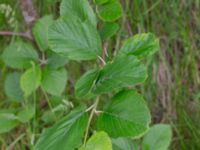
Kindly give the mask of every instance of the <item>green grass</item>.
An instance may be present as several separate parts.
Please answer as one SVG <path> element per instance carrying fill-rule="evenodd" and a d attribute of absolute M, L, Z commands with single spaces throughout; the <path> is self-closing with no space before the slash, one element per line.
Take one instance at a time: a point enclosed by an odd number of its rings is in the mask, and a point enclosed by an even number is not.
<path fill-rule="evenodd" d="M 200 149 L 199 139 L 200 133 L 200 123 L 199 116 L 200 112 L 199 101 L 199 82 L 200 84 L 199 75 L 200 43 L 199 39 L 200 37 L 200 1 L 198 0 L 189 1 L 185 0 L 172 0 L 168 1 L 156 0 L 137 0 L 132 2 L 129 8 L 129 12 L 128 21 L 131 27 L 133 33 L 149 31 L 155 33 L 160 37 L 161 43 L 161 49 L 158 55 L 153 60 L 149 60 L 150 69 L 149 69 L 152 74 L 144 87 L 144 93 L 151 107 L 154 120 L 154 122 L 164 122 L 171 123 L 174 130 L 174 137 L 171 149 L 177 150 L 175 149 L 188 150 L 188 149 L 195 150 Z"/>
<path fill-rule="evenodd" d="M 160 39 L 161 45 L 161 49 L 154 58 L 147 61 L 151 75 L 146 82 L 146 84 L 141 88 L 145 95 L 145 97 L 149 104 L 153 117 L 153 121 L 157 123 L 160 122 L 169 123 L 173 126 L 174 135 L 171 147 L 172 150 L 196 150 L 200 149 L 200 118 L 200 72 L 199 74 L 200 66 L 200 0 L 122 0 L 127 14 L 122 21 L 124 23 L 121 31 L 116 38 L 118 40 L 142 32 L 154 32 Z M 29 134 L 30 134 L 29 128 L 25 132 L 23 125 L 20 129 L 16 130 L 9 134 L 0 136 L 0 147 L 8 146 L 5 143 L 12 143 L 14 139 L 19 141 L 15 148 L 21 150 L 25 149 L 25 145 L 30 138 Z M 8 71 L 0 61 L 0 108 L 10 108 L 18 106 L 8 104 L 5 100 L 5 97 L 2 91 L 4 74 Z M 43 2 L 38 0 L 37 3 L 40 15 L 47 14 L 52 12 L 57 16 L 57 5 L 53 5 L 53 0 L 44 0 L 48 2 L 48 5 Z M 1 53 L 6 45 L 14 40 L 13 38 L 9 39 L 0 37 L 0 41 L 1 45 L 0 52 Z M 20 21 L 13 30 L 17 31 L 22 29 Z M 11 30 L 11 27 L 0 25 L 1 30 L 6 29 Z M 16 17 L 21 21 L 21 17 L 18 11 Z M 8 3 L 13 0 L 2 0 L 2 2 Z M 17 11 L 18 6 L 14 5 L 13 8 Z M 27 135 L 23 136 L 23 132 L 27 133 Z"/>

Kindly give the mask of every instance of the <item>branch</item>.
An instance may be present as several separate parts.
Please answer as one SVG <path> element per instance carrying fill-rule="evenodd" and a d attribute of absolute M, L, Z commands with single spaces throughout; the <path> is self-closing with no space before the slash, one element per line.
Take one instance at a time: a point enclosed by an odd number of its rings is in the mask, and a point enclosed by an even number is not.
<path fill-rule="evenodd" d="M 26 32 L 20 32 L 4 31 L 0 31 L 0 35 L 5 36 L 18 36 L 29 39 L 30 40 L 34 40 L 31 32 L 33 24 L 35 21 L 38 15 L 33 3 L 33 0 L 19 0 L 20 2 L 20 7 L 25 21 L 28 29 L 27 30 Z"/>
<path fill-rule="evenodd" d="M 106 42 L 103 44 L 103 48 L 102 57 L 105 61 L 106 57 L 108 57 L 108 51 L 107 53 L 108 46 L 108 42 Z"/>
<path fill-rule="evenodd" d="M 0 31 L 0 36 L 18 36 L 26 38 L 30 40 L 33 40 L 33 38 L 30 33 L 31 32 L 18 32 L 4 31 Z"/>

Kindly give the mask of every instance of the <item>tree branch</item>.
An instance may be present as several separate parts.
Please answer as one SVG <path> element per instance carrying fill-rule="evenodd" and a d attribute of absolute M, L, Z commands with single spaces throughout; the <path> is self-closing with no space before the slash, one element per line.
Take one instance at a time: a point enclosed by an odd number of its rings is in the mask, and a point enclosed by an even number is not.
<path fill-rule="evenodd" d="M 31 32 L 18 32 L 4 31 L 0 31 L 0 35 L 3 36 L 18 36 L 26 38 L 30 40 L 33 40 L 33 38 L 30 33 Z"/>

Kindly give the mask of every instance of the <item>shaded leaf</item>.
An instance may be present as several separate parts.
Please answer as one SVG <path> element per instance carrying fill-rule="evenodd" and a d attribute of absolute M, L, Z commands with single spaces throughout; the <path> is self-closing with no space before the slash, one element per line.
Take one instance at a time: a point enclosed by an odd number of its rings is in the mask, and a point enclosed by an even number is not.
<path fill-rule="evenodd" d="M 61 68 L 56 70 L 55 69 L 45 68 L 42 73 L 42 80 L 41 85 L 44 90 L 48 93 L 56 96 L 60 96 L 64 90 L 67 82 L 67 70 L 66 72 L 65 68 Z"/>
<path fill-rule="evenodd" d="M 33 106 L 29 106 L 20 111 L 17 115 L 19 121 L 23 123 L 26 123 L 27 122 L 34 117 L 35 113 L 35 108 Z"/>
<path fill-rule="evenodd" d="M 104 20 L 102 21 L 112 22 L 120 18 L 121 17 L 123 12 L 122 7 L 119 1 L 117 0 L 113 0 L 111 1 L 107 2 L 109 3 L 105 3 L 105 4 L 98 7 L 98 14 L 100 18 L 100 19 Z"/>
<path fill-rule="evenodd" d="M 142 143 L 142 149 L 145 150 L 168 150 L 168 148 L 170 144 L 172 136 L 172 132 L 170 127 L 169 125 L 159 124 L 157 125 L 153 125 L 155 126 L 151 127 L 149 131 L 145 136 Z"/>
<path fill-rule="evenodd" d="M 72 19 L 73 20 L 69 19 L 61 20 L 61 19 L 57 21 L 49 28 L 49 43 L 51 48 L 54 52 L 59 53 L 66 55 L 69 59 L 76 60 L 87 60 L 96 59 L 99 54 L 100 56 L 101 52 L 101 41 L 97 31 L 90 23 L 86 22 L 84 22 Z"/>
<path fill-rule="evenodd" d="M 35 147 L 35 150 L 73 150 L 76 148 L 80 147 L 83 136 L 87 125 L 88 119 L 88 114 L 79 110 L 74 110 L 74 111 L 69 114 L 69 115 L 65 117 L 54 125 L 54 126 L 44 131 L 38 141 Z"/>
<path fill-rule="evenodd" d="M 99 117 L 97 121 L 97 129 L 106 131 L 110 136 L 115 138 L 118 137 L 130 137 L 137 138 L 141 136 L 148 130 L 151 119 L 150 113 L 145 102 L 140 94 L 139 94 L 135 91 L 128 90 L 124 90 L 115 95 L 112 99 L 110 104 L 106 107 Z"/>
<path fill-rule="evenodd" d="M 77 82 L 75 86 L 75 92 L 77 97 L 81 97 L 85 96 L 91 91 L 94 84 L 98 76 L 99 72 L 99 70 L 98 69 L 94 69 L 92 70 L 91 70 L 85 73 Z"/>
<path fill-rule="evenodd" d="M 113 146 L 113 150 L 139 150 L 139 144 L 138 144 L 134 142 L 133 141 L 133 140 L 126 138 L 118 138 L 116 139 L 112 139 Z"/>
<path fill-rule="evenodd" d="M 122 57 L 117 57 L 111 62 L 107 63 L 105 67 L 103 68 L 99 74 L 98 78 L 94 87 L 93 92 L 97 94 L 104 93 L 112 91 L 116 89 L 120 89 L 120 88 L 133 86 L 140 83 L 144 82 L 147 77 L 146 67 L 142 64 L 139 61 L 136 57 L 132 56 L 120 56 Z"/>
<path fill-rule="evenodd" d="M 120 27 L 119 26 L 117 23 L 105 23 L 102 28 L 101 28 L 99 32 L 100 32 L 100 37 L 101 35 L 102 40 L 106 40 L 106 39 L 110 38 L 116 34 Z"/>
<path fill-rule="evenodd" d="M 57 69 L 61 67 L 64 67 L 68 62 L 68 60 L 66 56 L 60 55 L 56 53 L 51 51 L 51 52 L 52 53 L 48 54 L 47 65 L 48 67 L 53 69 Z"/>
<path fill-rule="evenodd" d="M 14 114 L 8 113 L 0 113 L 0 133 L 4 133 L 8 132 L 17 126 L 19 122 L 18 122 L 17 118 Z"/>
<path fill-rule="evenodd" d="M 94 0 L 94 1 L 97 5 L 101 5 L 106 3 L 110 1 L 111 0 Z"/>
<path fill-rule="evenodd" d="M 53 23 L 53 16 L 49 15 L 50 16 L 45 16 L 37 21 L 34 26 L 33 29 L 33 34 L 38 45 L 40 49 L 40 50 L 44 51 L 48 49 L 49 48 L 48 41 L 48 30 L 49 26 Z"/>
<path fill-rule="evenodd" d="M 5 92 L 5 93 L 8 97 L 9 99 L 14 101 L 21 102 L 23 99 L 23 94 L 22 90 L 20 86 L 20 80 L 21 74 L 17 72 L 13 72 L 15 73 L 11 73 L 7 75 L 4 86 Z"/>
<path fill-rule="evenodd" d="M 141 33 L 143 34 L 138 34 L 132 37 L 125 41 L 122 47 L 119 52 L 120 52 L 120 54 L 134 55 L 140 58 L 144 58 L 155 53 L 155 52 L 159 50 L 160 46 L 159 45 L 159 41 L 155 36 L 154 34 L 150 33 Z"/>
<path fill-rule="evenodd" d="M 24 74 L 22 74 L 20 82 L 21 88 L 23 90 L 25 97 L 27 97 L 33 93 L 31 92 L 33 92 L 39 87 L 41 80 L 41 71 L 39 67 L 37 66 L 33 66 L 33 67 L 27 70 L 26 71 Z"/>
<path fill-rule="evenodd" d="M 77 18 L 80 19 L 81 22 L 88 21 L 93 25 L 96 26 L 97 23 L 95 14 L 94 13 L 88 1 L 89 0 L 62 0 L 60 7 L 60 13 L 61 17 L 66 18 L 70 18 L 68 17 L 75 19 Z"/>
<path fill-rule="evenodd" d="M 100 132 L 98 132 L 93 135 L 92 136 L 88 141 L 86 144 L 86 146 L 82 146 L 79 150 L 112 150 L 112 145 L 111 140 L 107 134 L 108 133 L 106 133 L 102 131 Z"/>
<path fill-rule="evenodd" d="M 19 69 L 27 68 L 31 66 L 31 62 L 33 61 L 37 61 L 38 59 L 38 55 L 35 49 L 30 44 L 20 41 L 19 41 L 10 45 L 6 48 L 1 56 L 6 65 L 12 68 Z"/>

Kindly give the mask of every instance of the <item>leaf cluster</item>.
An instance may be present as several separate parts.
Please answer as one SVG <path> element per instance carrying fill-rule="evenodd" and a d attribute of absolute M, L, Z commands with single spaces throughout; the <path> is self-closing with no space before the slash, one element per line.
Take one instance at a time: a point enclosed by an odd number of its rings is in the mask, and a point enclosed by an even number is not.
<path fill-rule="evenodd" d="M 43 91 L 45 95 L 60 96 L 64 94 L 69 77 L 65 65 L 70 61 L 75 61 L 79 62 L 88 61 L 93 61 L 97 62 L 94 67 L 85 72 L 75 83 L 75 94 L 74 98 L 84 102 L 86 106 L 76 106 L 70 113 L 59 120 L 50 128 L 44 129 L 42 133 L 34 146 L 36 150 L 72 150 L 76 149 L 83 150 L 131 150 L 139 148 L 139 143 L 132 141 L 144 137 L 141 143 L 143 150 L 166 150 L 170 144 L 171 130 L 168 125 L 157 125 L 150 127 L 151 119 L 150 112 L 142 95 L 136 90 L 135 86 L 144 82 L 147 78 L 147 68 L 143 60 L 147 59 L 153 55 L 159 48 L 159 40 L 151 33 L 146 33 L 138 34 L 125 40 L 120 49 L 117 49 L 115 54 L 111 54 L 109 61 L 104 58 L 106 51 L 102 50 L 102 46 L 105 42 L 116 34 L 120 27 L 118 20 L 122 17 L 123 11 L 120 1 L 116 0 L 94 0 L 97 8 L 97 14 L 98 18 L 87 0 L 62 0 L 60 7 L 60 17 L 55 21 L 51 15 L 45 16 L 38 20 L 33 28 L 33 33 L 37 46 L 36 48 L 30 43 L 20 40 L 10 44 L 4 51 L 1 57 L 6 66 L 14 70 L 13 72 L 8 74 L 5 83 L 5 93 L 9 99 L 21 103 L 37 93 L 37 91 Z M 27 108 L 17 113 L 0 113 L 0 129 L 0 133 L 7 132 L 18 125 L 20 122 L 25 123 L 35 116 L 36 104 L 33 109 Z M 106 100 L 106 104 L 102 108 L 98 107 L 100 102 L 103 106 Z M 95 102 L 86 108 L 89 101 Z M 99 21 L 102 26 L 98 27 Z M 109 95 L 105 99 L 105 95 Z"/>

